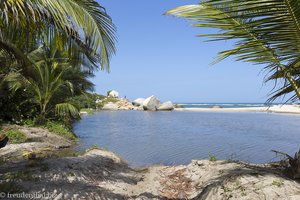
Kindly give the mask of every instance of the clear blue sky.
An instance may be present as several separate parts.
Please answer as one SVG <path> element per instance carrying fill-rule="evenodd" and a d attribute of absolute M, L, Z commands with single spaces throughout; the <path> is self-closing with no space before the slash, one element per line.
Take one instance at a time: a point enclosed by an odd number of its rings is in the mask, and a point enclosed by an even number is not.
<path fill-rule="evenodd" d="M 265 102 L 273 84 L 264 85 L 263 82 L 264 74 L 261 73 L 262 66 L 258 66 L 247 63 L 235 62 L 231 58 L 223 61 L 216 65 L 212 66 L 209 64 L 217 57 L 217 52 L 230 48 L 230 42 L 204 42 L 205 38 L 194 37 L 196 34 L 208 32 L 207 30 L 191 27 L 189 22 L 182 19 L 161 15 L 166 11 L 181 5 L 197 3 L 199 1 L 193 0 L 188 0 L 184 1 L 180 0 L 165 1 L 157 0 L 128 0 L 124 1 L 116 0 L 102 0 L 100 2 L 111 16 L 117 28 L 118 43 L 117 46 L 117 54 L 112 59 L 110 73 L 102 72 L 98 72 L 93 81 L 96 85 L 96 92 L 103 94 L 112 89 L 118 90 L 122 97 L 126 95 L 131 100 L 140 97 L 147 97 L 153 94 L 163 101 L 170 100 L 176 102 Z"/>

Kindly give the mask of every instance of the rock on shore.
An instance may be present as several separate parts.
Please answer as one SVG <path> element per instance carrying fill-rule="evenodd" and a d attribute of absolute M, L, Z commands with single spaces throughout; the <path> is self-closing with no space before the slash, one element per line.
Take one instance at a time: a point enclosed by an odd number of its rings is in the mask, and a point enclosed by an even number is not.
<path fill-rule="evenodd" d="M 136 108 L 132 105 L 131 101 L 130 103 L 127 99 L 116 99 L 116 102 L 109 102 L 104 105 L 102 109 L 103 110 L 117 111 L 118 110 L 133 110 Z"/>
<path fill-rule="evenodd" d="M 174 104 L 170 101 L 165 102 L 161 104 L 158 98 L 153 95 L 146 99 L 142 98 L 139 98 L 133 101 L 132 104 L 136 107 L 141 107 L 142 105 L 143 110 L 150 111 L 169 111 L 174 110 Z"/>
<path fill-rule="evenodd" d="M 159 111 L 169 111 L 174 110 L 174 106 L 172 102 L 170 101 L 168 101 L 160 105 L 159 106 L 157 109 Z"/>
<path fill-rule="evenodd" d="M 27 142 L 19 144 L 12 144 L 8 143 L 8 145 L 4 148 L 0 149 L 0 161 L 15 160 L 22 159 L 29 155 L 33 154 L 38 157 L 41 156 L 45 156 L 59 150 L 59 149 L 63 149 L 71 147 L 75 142 L 53 133 L 52 133 L 46 129 L 40 128 L 29 127 L 13 125 L 3 125 L 1 128 L 5 130 L 8 129 L 8 130 L 12 129 L 20 131 L 25 134 L 27 138 Z"/>
<path fill-rule="evenodd" d="M 156 111 L 160 104 L 160 101 L 153 95 L 149 97 L 143 102 L 143 109 L 146 110 L 152 111 Z"/>
<path fill-rule="evenodd" d="M 103 110 L 114 110 L 114 111 L 118 110 L 118 105 L 114 103 L 110 102 L 106 104 L 105 104 L 102 109 Z"/>
<path fill-rule="evenodd" d="M 174 104 L 170 101 L 165 102 L 161 104 L 159 100 L 156 96 L 153 95 L 145 99 L 141 98 L 135 99 L 134 101 L 130 102 L 125 98 L 124 99 L 120 98 L 116 98 L 112 99 L 115 101 L 106 103 L 102 108 L 102 110 L 109 110 L 113 111 L 120 110 L 136 110 L 155 111 L 169 111 L 174 110 Z M 114 91 L 110 91 L 107 96 L 111 98 Z"/>
<path fill-rule="evenodd" d="M 132 102 L 133 105 L 138 107 L 143 105 L 143 102 L 146 100 L 143 98 L 139 98 L 135 100 Z"/>

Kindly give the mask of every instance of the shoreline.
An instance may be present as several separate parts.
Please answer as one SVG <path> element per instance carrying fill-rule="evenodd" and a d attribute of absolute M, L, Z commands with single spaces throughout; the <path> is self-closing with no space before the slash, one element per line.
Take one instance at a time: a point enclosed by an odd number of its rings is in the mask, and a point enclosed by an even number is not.
<path fill-rule="evenodd" d="M 192 160 L 190 164 L 184 165 L 153 165 L 142 168 L 132 168 L 118 155 L 110 151 L 99 148 L 90 148 L 82 154 L 65 156 L 48 156 L 55 152 L 70 147 L 74 141 L 62 137 L 41 128 L 21 126 L 13 126 L 31 138 L 30 143 L 10 144 L 0 150 L 3 156 L 11 150 L 11 156 L 20 158 L 0 161 L 0 186 L 2 194 L 19 194 L 25 191 L 29 194 L 42 194 L 47 191 L 51 195 L 51 199 L 152 199 L 207 199 L 212 200 L 233 197 L 237 199 L 272 199 L 277 198 L 300 199 L 300 185 L 298 181 L 294 181 L 287 177 L 282 165 L 274 164 L 254 164 L 232 161 Z M 25 148 L 35 156 L 23 156 Z M 46 147 L 50 148 L 45 151 L 41 151 Z"/>
<path fill-rule="evenodd" d="M 251 107 L 241 108 L 243 107 L 237 108 L 175 108 L 175 111 L 183 111 L 202 112 L 257 112 L 274 113 L 293 114 L 300 114 L 300 106 L 298 105 L 274 105 L 276 106 L 264 107 Z"/>
<path fill-rule="evenodd" d="M 25 191 L 29 194 L 42 194 L 46 192 L 51 195 L 51 199 L 140 199 L 151 200 L 155 199 L 159 200 L 168 199 L 195 199 L 217 200 L 232 198 L 239 199 L 300 199 L 300 185 L 298 181 L 292 180 L 285 176 L 283 169 L 279 165 L 263 164 L 252 164 L 235 161 L 226 161 L 192 160 L 190 164 L 169 166 L 167 165 L 155 165 L 144 168 L 132 168 L 120 157 L 114 153 L 103 149 L 91 149 L 86 151 L 83 155 L 68 157 L 51 158 L 24 160 L 4 163 L 0 164 L 0 180 L 1 192 L 7 194 L 17 194 Z"/>

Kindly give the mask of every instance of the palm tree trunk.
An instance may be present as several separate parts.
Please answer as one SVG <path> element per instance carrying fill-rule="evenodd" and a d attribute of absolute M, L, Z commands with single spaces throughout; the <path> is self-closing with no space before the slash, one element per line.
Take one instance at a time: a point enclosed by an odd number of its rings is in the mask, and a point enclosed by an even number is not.
<path fill-rule="evenodd" d="M 40 113 L 37 119 L 37 124 L 41 125 L 45 124 L 46 120 L 46 112 L 47 104 L 45 104 L 41 103 L 40 106 Z"/>

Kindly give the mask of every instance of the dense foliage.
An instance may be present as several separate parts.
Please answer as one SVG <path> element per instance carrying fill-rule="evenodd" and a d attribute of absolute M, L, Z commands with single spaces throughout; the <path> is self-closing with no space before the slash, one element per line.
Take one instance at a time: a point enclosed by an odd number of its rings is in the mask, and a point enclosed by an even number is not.
<path fill-rule="evenodd" d="M 71 103 L 81 110 L 84 109 L 97 109 L 99 103 L 96 102 L 105 98 L 105 96 L 94 93 L 84 93 L 84 94 L 77 96 L 71 98 L 70 101 Z"/>
<path fill-rule="evenodd" d="M 87 93 L 93 90 L 93 85 L 89 80 L 97 69 L 109 70 L 109 61 L 111 56 L 115 51 L 115 29 L 111 19 L 102 6 L 94 0 L 83 0 L 49 1 L 41 0 L 35 1 L 29 0 L 0 1 L 0 111 L 0 121 L 11 121 L 17 123 L 23 123 L 27 119 L 31 119 L 38 124 L 48 124 L 50 120 L 60 121 L 66 124 L 79 117 L 79 109 L 89 107 L 95 107 L 95 100 L 94 95 Z M 82 96 L 88 96 L 85 100 L 81 101 Z"/>

